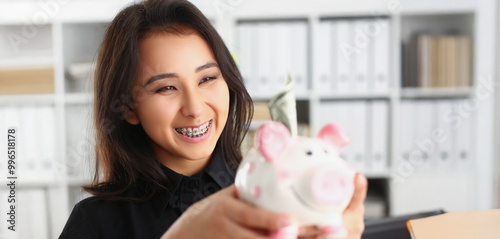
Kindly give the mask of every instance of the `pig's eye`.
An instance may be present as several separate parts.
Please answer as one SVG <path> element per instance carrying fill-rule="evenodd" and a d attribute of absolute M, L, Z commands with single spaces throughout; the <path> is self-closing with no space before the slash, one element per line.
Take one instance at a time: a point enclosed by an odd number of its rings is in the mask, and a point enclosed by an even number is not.
<path fill-rule="evenodd" d="M 324 151 L 327 155 L 328 154 L 328 150 L 326 149 L 324 149 Z"/>
<path fill-rule="evenodd" d="M 314 153 L 312 151 L 308 150 L 307 152 L 306 150 L 306 155 L 310 156 Z"/>

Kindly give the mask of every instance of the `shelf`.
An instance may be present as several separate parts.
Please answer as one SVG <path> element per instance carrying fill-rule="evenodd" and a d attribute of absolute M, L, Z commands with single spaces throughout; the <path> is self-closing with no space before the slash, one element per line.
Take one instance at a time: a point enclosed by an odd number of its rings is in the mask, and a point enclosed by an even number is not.
<path fill-rule="evenodd" d="M 465 88 L 403 88 L 401 91 L 401 99 L 425 99 L 446 98 L 463 98 L 470 97 L 474 94 L 474 89 L 470 87 Z"/>
<path fill-rule="evenodd" d="M 389 13 L 387 2 L 382 0 L 363 1 L 357 0 L 350 1 L 348 5 L 347 3 L 342 1 L 325 1 L 321 0 L 301 1 L 292 1 L 281 0 L 269 1 L 257 0 L 255 1 L 234 1 L 238 3 L 230 10 L 234 10 L 233 15 L 240 19 L 269 19 L 271 15 L 274 18 L 306 18 L 311 15 L 340 16 L 370 16 L 375 13 Z"/>
<path fill-rule="evenodd" d="M 55 179 L 53 180 L 35 180 L 31 179 L 27 181 L 23 181 L 23 180 L 18 178 L 16 181 L 16 186 L 21 190 L 25 189 L 42 188 L 53 188 L 61 186 L 65 185 L 62 183 L 64 182 Z"/>
<path fill-rule="evenodd" d="M 16 185 L 19 189 L 24 190 L 22 189 L 44 188 L 51 188 L 63 186 L 68 185 L 66 186 L 73 187 L 79 187 L 81 186 L 90 184 L 91 181 L 89 180 L 80 179 L 72 178 L 67 179 L 66 184 L 59 180 L 53 179 L 55 180 L 34 180 L 22 181 L 24 180 L 18 178 L 16 181 Z"/>
<path fill-rule="evenodd" d="M 55 94 L 26 94 L 24 95 L 0 95 L 0 106 L 25 105 L 38 105 L 55 104 Z"/>
<path fill-rule="evenodd" d="M 476 11 L 477 5 L 476 1 L 466 0 L 461 0 L 455 1 L 451 0 L 435 1 L 418 1 L 402 0 L 400 11 L 402 15 L 438 15 L 436 14 L 442 15 L 468 13 L 472 13 Z"/>
<path fill-rule="evenodd" d="M 90 93 L 67 93 L 65 96 L 65 104 L 88 104 L 92 103 L 93 99 L 93 95 Z"/>
<path fill-rule="evenodd" d="M 91 180 L 87 180 L 78 178 L 68 178 L 67 183 L 68 186 L 71 187 L 80 187 L 84 185 L 87 185 L 91 183 Z"/>
<path fill-rule="evenodd" d="M 275 95 L 261 95 L 251 94 L 251 97 L 253 101 L 269 101 Z M 309 94 L 307 93 L 303 93 L 301 94 L 296 94 L 295 96 L 296 100 L 309 100 Z"/>
<path fill-rule="evenodd" d="M 372 93 L 366 92 L 332 92 L 334 93 L 324 94 L 318 94 L 319 99 L 322 100 L 341 100 L 360 99 L 389 99 L 392 95 L 388 92 Z"/>
<path fill-rule="evenodd" d="M 54 64 L 54 58 L 46 55 L 51 54 L 49 53 L 40 51 L 36 56 L 24 57 L 11 57 L 7 59 L 0 59 L 0 68 L 23 67 L 23 68 L 27 67 L 40 66 L 53 66 Z"/>

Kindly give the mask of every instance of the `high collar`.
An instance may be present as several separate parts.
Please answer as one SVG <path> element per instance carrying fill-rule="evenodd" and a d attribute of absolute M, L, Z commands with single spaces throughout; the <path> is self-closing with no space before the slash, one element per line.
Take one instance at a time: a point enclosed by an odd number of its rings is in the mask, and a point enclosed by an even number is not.
<path fill-rule="evenodd" d="M 191 176 L 187 176 L 180 174 L 161 164 L 160 164 L 163 171 L 169 180 L 169 184 L 166 191 L 160 195 L 154 198 L 152 203 L 155 208 L 161 208 L 162 210 L 157 210 L 157 217 L 162 216 L 161 215 L 167 207 L 173 196 L 175 196 L 183 179 L 200 179 L 203 174 L 208 174 L 213 180 L 220 188 L 225 188 L 229 186 L 234 182 L 235 172 L 229 168 L 223 157 L 221 150 L 217 146 L 207 166 L 200 172 L 196 174 Z"/>

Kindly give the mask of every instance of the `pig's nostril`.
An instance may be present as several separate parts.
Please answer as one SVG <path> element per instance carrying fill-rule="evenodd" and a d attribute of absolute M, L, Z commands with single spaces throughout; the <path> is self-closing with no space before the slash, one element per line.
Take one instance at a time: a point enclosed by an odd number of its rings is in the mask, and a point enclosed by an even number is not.
<path fill-rule="evenodd" d="M 310 156 L 313 155 L 313 152 L 309 150 L 307 152 L 306 150 L 306 155 Z"/>

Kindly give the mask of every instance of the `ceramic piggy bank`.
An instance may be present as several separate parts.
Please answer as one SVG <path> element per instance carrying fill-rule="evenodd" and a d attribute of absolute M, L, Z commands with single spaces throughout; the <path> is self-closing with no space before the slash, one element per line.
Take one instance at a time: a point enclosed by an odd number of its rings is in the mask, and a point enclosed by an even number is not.
<path fill-rule="evenodd" d="M 269 211 L 293 215 L 299 224 L 271 233 L 272 238 L 296 238 L 298 233 L 298 227 L 314 225 L 318 226 L 323 235 L 334 238 L 347 236 L 347 231 L 342 222 L 342 213 L 349 203 L 354 192 L 354 183 L 355 171 L 343 160 L 339 156 L 339 150 L 349 142 L 349 138 L 336 125 L 328 124 L 319 132 L 317 138 L 309 138 L 301 137 L 293 138 L 287 128 L 279 122 L 270 121 L 259 128 L 255 137 L 255 145 L 244 158 L 240 165 L 236 176 L 235 183 L 240 198 L 257 206 Z"/>

